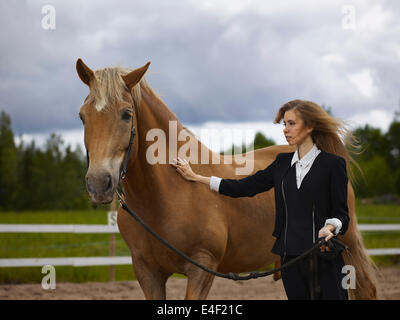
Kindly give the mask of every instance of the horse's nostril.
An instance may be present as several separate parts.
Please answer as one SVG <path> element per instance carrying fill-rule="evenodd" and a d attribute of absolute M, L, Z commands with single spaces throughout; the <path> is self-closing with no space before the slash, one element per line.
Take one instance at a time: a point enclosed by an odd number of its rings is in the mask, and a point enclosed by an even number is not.
<path fill-rule="evenodd" d="M 88 178 L 86 178 L 86 184 L 88 192 L 92 193 L 96 192 L 95 191 L 92 184 L 90 183 Z"/>
<path fill-rule="evenodd" d="M 107 182 L 108 180 L 107 185 L 106 192 L 109 192 L 112 188 L 112 180 L 110 175 L 107 176 Z"/>

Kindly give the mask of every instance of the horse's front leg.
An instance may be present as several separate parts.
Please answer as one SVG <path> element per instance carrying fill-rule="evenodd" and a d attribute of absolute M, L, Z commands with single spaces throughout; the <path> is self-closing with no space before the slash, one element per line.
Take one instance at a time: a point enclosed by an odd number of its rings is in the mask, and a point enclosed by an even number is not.
<path fill-rule="evenodd" d="M 193 300 L 197 299 L 202 300 L 206 299 L 211 288 L 215 276 L 188 262 L 185 267 L 185 273 L 188 278 L 186 293 L 185 299 Z M 216 270 L 219 264 L 219 262 L 212 254 L 205 251 L 203 251 L 195 254 L 190 257 L 205 266 L 213 270 Z"/>
<path fill-rule="evenodd" d="M 155 300 L 166 300 L 166 283 L 168 279 L 171 275 L 171 273 L 161 269 L 157 264 L 148 262 L 143 259 L 135 257 L 136 258 L 132 258 L 133 266 L 136 277 L 139 283 L 144 294 L 146 299 Z"/>

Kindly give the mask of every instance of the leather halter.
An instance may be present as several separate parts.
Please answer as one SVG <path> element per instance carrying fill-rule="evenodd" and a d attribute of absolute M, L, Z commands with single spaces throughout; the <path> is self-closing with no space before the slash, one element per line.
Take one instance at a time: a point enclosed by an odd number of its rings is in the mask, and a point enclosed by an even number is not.
<path fill-rule="evenodd" d="M 122 165 L 120 169 L 120 179 L 119 183 L 124 179 L 126 174 L 127 168 L 129 162 L 130 156 L 132 149 L 133 142 L 136 134 L 136 130 L 134 126 L 134 124 L 132 127 L 130 139 L 128 147 L 126 152 L 124 158 Z"/>

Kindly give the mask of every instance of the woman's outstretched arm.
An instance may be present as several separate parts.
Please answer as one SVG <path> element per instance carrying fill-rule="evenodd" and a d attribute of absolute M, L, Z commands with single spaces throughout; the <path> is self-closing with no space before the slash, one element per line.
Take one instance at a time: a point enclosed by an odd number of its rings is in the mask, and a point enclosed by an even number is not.
<path fill-rule="evenodd" d="M 186 180 L 200 182 L 209 185 L 211 190 L 213 190 L 227 196 L 234 197 L 251 197 L 257 194 L 268 190 L 273 187 L 273 175 L 276 164 L 276 160 L 266 168 L 258 171 L 254 174 L 242 179 L 222 179 L 214 176 L 206 177 L 199 175 L 193 172 L 188 162 L 183 159 L 177 158 L 171 163 Z"/>

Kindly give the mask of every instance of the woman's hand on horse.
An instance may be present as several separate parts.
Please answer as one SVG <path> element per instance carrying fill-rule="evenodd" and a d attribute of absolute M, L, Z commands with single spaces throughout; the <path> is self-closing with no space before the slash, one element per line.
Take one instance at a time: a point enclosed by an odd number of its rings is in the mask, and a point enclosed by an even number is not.
<path fill-rule="evenodd" d="M 178 157 L 177 159 L 173 159 L 171 163 L 172 166 L 176 168 L 177 172 L 179 172 L 186 180 L 191 181 L 197 181 L 197 176 L 192 170 L 188 162 L 184 159 L 182 159 Z"/>

